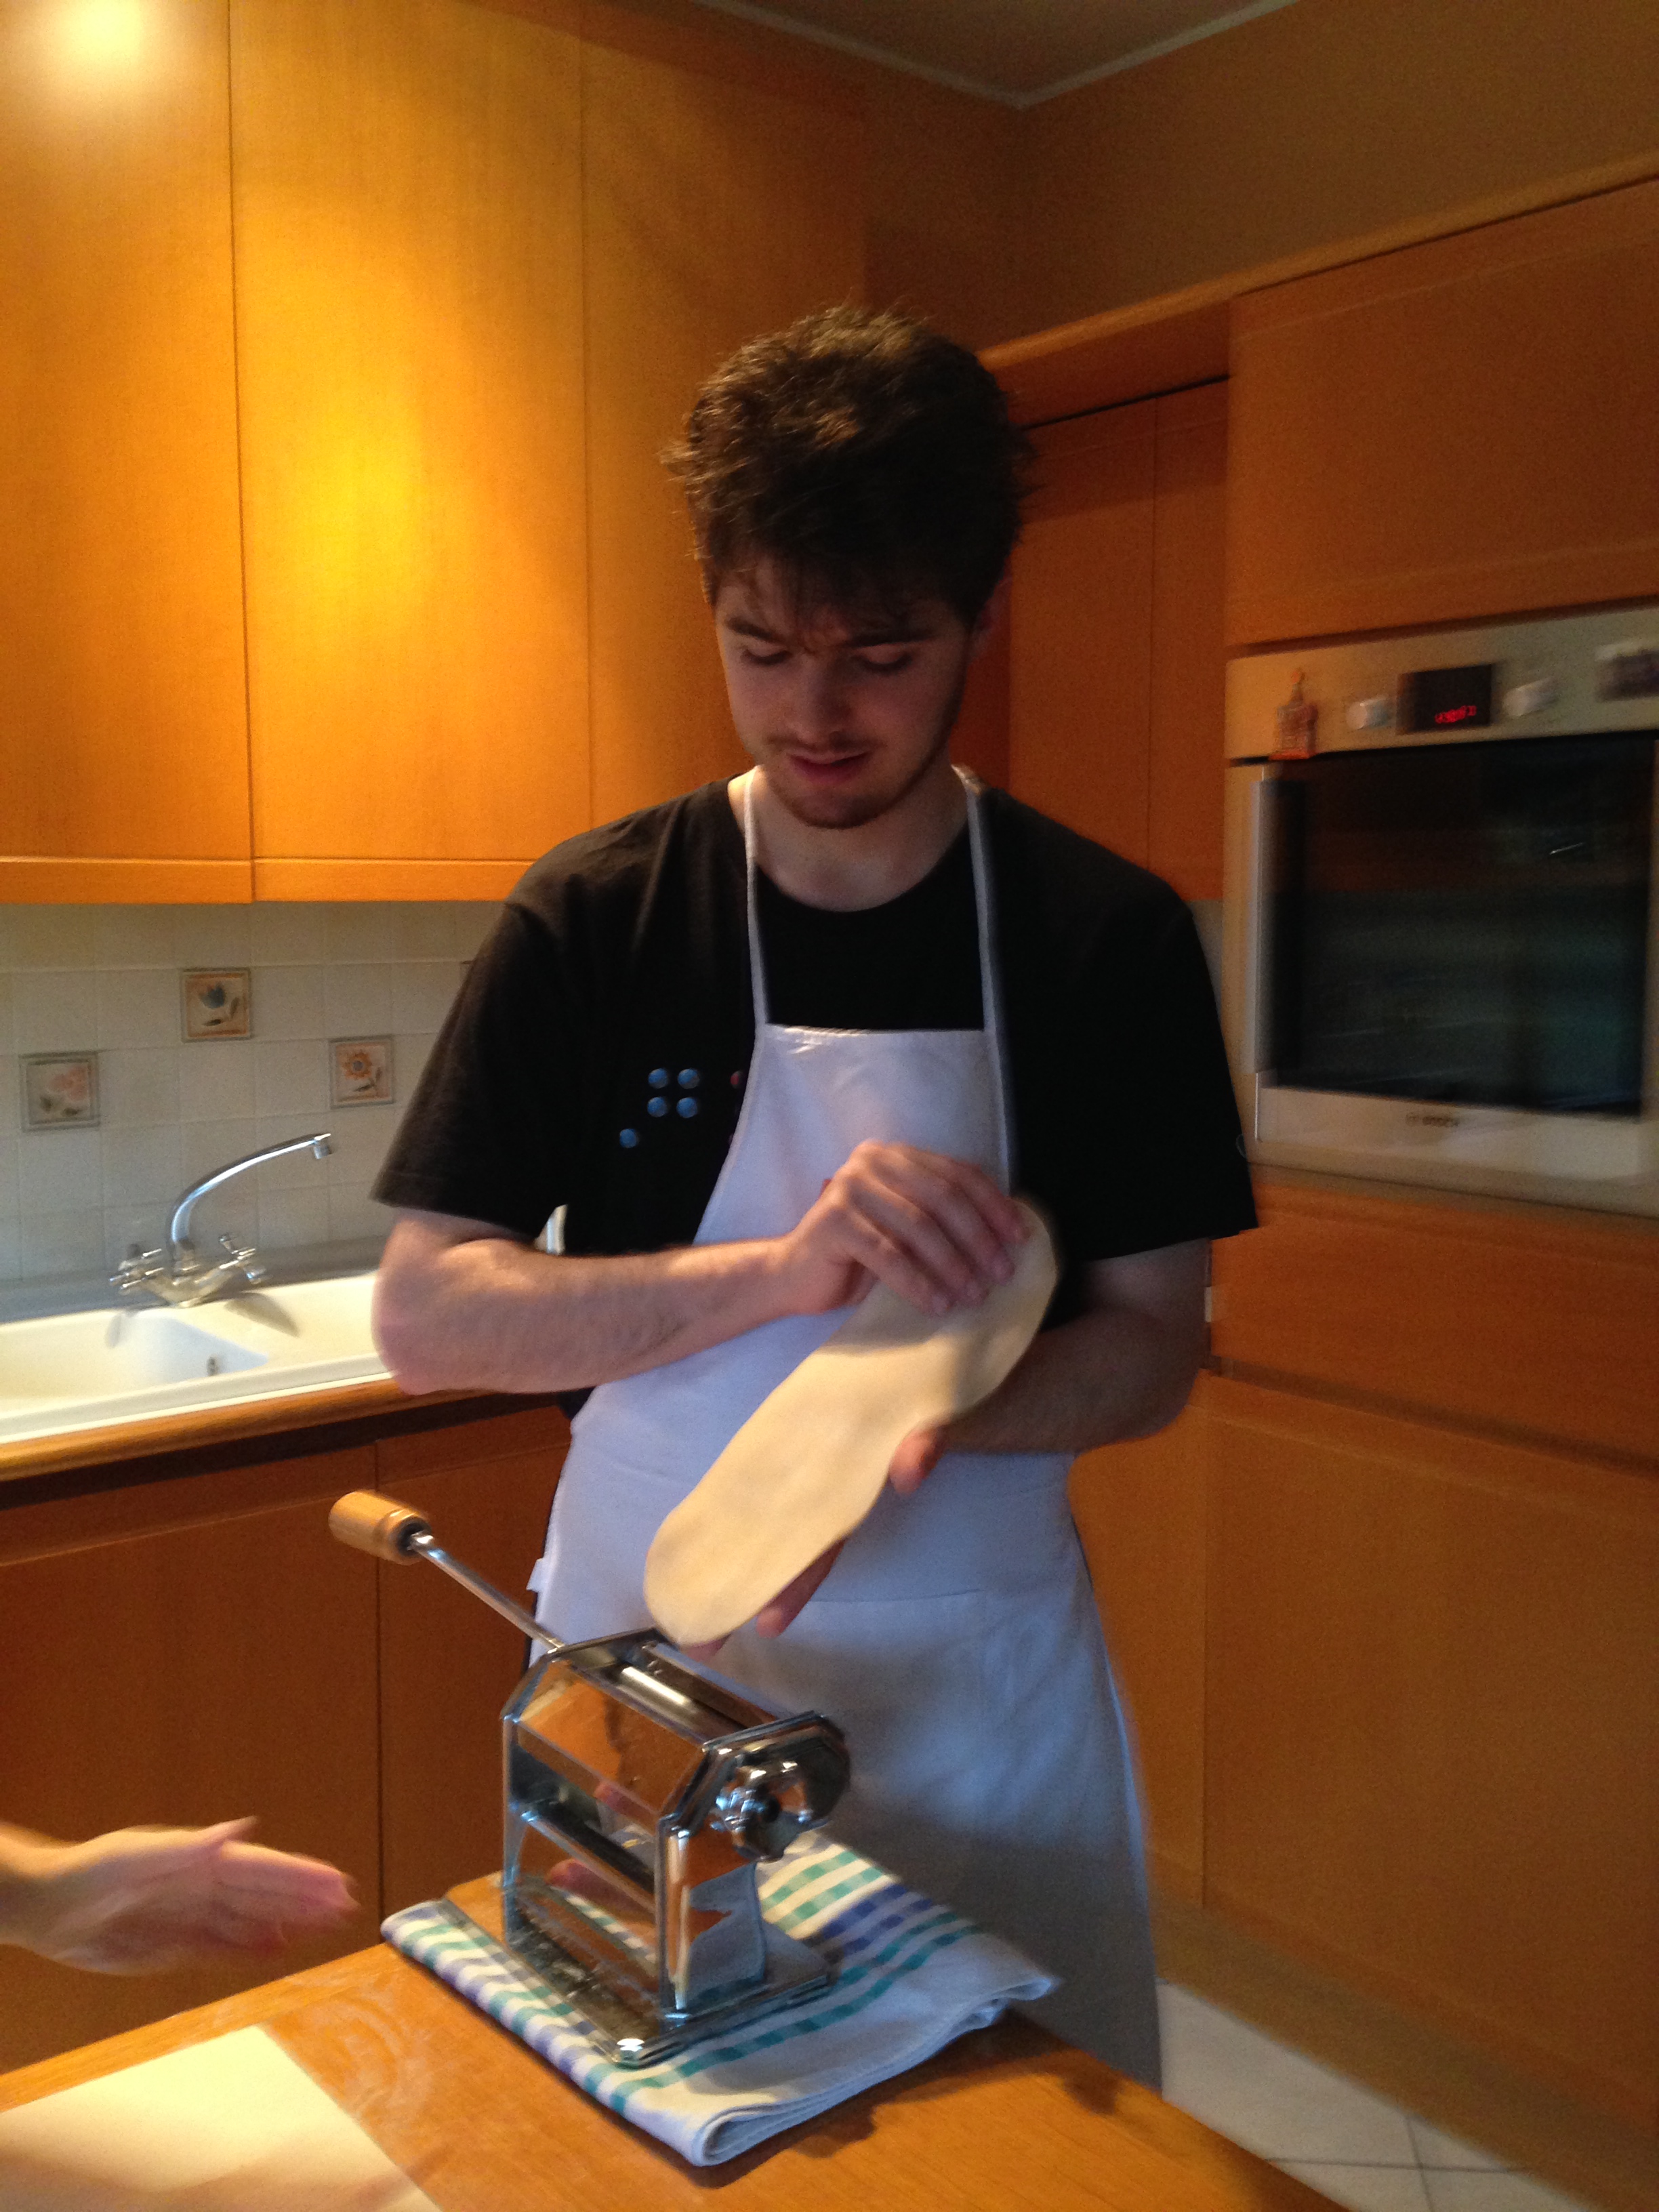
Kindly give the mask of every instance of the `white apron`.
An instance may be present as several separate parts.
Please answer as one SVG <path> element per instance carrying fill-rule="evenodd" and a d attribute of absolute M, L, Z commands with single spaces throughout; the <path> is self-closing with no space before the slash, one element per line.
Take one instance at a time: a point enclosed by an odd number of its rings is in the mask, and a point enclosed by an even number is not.
<path fill-rule="evenodd" d="M 1154 2087 L 1160 2079 L 1154 1979 L 1132 1764 L 1092 1594 L 1067 1504 L 1066 1455 L 947 1455 L 910 1500 L 885 1491 L 814 1596 L 781 1638 L 741 1630 L 721 1648 L 720 1670 L 781 1711 L 820 1710 L 847 1733 L 854 1776 L 831 1831 L 913 1885 L 1014 1942 L 1065 1982 L 1030 2013 L 1055 2032 Z M 985 1027 L 982 1030 L 872 1032 L 814 1030 L 769 1023 L 757 917 L 752 805 L 744 812 L 756 1043 L 735 1136 L 696 1235 L 697 1243 L 774 1237 L 793 1229 L 860 1140 L 905 1143 L 974 1163 L 1008 1188 L 1008 1139 L 988 873 L 978 798 L 968 785 Z M 844 1310 L 781 1319 L 661 1368 L 596 1389 L 580 1413 L 553 1508 L 546 1555 L 532 1576 L 538 1620 L 559 1638 L 579 1640 L 648 1626 L 642 1570 L 653 1534 L 772 1389 L 845 1318 Z"/>

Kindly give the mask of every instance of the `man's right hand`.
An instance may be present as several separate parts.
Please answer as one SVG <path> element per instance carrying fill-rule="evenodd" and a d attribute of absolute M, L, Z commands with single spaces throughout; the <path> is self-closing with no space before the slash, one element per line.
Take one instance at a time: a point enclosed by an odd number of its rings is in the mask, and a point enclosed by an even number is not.
<path fill-rule="evenodd" d="M 948 1157 L 904 1145 L 864 1142 L 855 1149 L 794 1230 L 778 1240 L 781 1282 L 790 1310 L 823 1312 L 857 1301 L 878 1279 L 924 1312 L 942 1316 L 957 1306 L 978 1304 L 994 1284 L 1007 1280 L 1014 1270 L 1011 1253 L 1028 1234 L 1018 1208 L 979 1168 Z"/>

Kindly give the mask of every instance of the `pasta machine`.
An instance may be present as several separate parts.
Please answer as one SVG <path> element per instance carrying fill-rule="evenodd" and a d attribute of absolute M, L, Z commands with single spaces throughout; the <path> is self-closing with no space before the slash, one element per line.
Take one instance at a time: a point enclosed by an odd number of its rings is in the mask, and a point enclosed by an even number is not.
<path fill-rule="evenodd" d="M 416 1510 L 361 1491 L 337 1501 L 329 1524 L 338 1539 L 390 1562 L 430 1561 L 530 1638 L 532 1662 L 502 1711 L 505 1820 L 501 1886 L 488 1905 L 446 1903 L 478 1924 L 555 1997 L 575 2011 L 603 2053 L 622 2066 L 645 2065 L 693 2039 L 807 1996 L 830 1979 L 823 1957 L 764 1918 L 757 1887 L 759 1863 L 780 1857 L 793 1838 L 826 1820 L 846 1788 L 850 1765 L 841 1730 L 817 1714 L 775 1715 L 647 1631 L 565 1645 L 550 1642 L 530 1614 L 443 1549 Z"/>

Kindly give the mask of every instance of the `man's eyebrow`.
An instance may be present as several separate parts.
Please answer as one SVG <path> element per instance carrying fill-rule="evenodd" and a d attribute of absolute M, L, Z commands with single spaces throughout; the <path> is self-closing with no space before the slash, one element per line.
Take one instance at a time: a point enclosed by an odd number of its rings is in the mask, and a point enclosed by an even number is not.
<path fill-rule="evenodd" d="M 915 623 L 892 623 L 849 635 L 842 643 L 848 649 L 861 649 L 924 641 L 936 634 L 928 625 Z M 733 633 L 768 643 L 784 645 L 789 641 L 786 636 L 743 616 L 730 615 L 721 617 L 725 627 Z"/>

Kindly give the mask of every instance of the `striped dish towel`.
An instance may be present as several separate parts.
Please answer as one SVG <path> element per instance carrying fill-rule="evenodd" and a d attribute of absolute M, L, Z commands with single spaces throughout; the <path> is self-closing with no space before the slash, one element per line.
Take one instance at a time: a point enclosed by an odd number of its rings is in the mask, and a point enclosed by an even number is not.
<path fill-rule="evenodd" d="M 438 1975 L 600 2102 L 699 2166 L 714 2166 L 922 2061 L 961 2034 L 991 2023 L 1009 2003 L 1042 1996 L 1054 1983 L 1016 1949 L 902 1885 L 873 1863 L 816 1835 L 759 1871 L 760 1898 L 769 1921 L 821 1949 L 836 1973 L 830 1986 L 793 2007 L 711 2037 L 649 2066 L 623 2069 L 599 2055 L 574 2014 L 455 1909 L 440 1903 L 412 1906 L 386 1920 L 381 1932 L 395 1947 Z"/>

